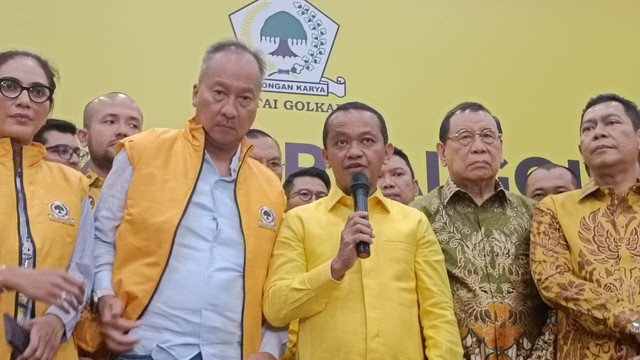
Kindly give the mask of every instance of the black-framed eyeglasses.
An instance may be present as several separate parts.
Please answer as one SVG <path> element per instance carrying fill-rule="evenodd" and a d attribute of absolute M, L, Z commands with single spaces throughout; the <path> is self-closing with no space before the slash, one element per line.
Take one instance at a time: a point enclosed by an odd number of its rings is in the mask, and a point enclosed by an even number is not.
<path fill-rule="evenodd" d="M 316 201 L 317 200 L 319 199 L 327 196 L 327 192 L 313 192 L 307 189 L 300 189 L 300 190 L 291 194 L 290 194 L 289 198 L 296 196 L 300 198 L 301 200 L 306 202 L 312 200 L 314 197 Z"/>
<path fill-rule="evenodd" d="M 20 84 L 17 80 L 10 78 L 0 78 L 0 93 L 7 98 L 12 99 L 18 98 L 22 92 L 26 90 L 31 101 L 38 103 L 44 103 L 51 99 L 55 89 L 45 85 L 37 85 L 26 87 Z"/>
<path fill-rule="evenodd" d="M 500 139 L 502 135 L 497 133 L 491 129 L 487 129 L 480 131 L 475 132 L 468 130 L 464 129 L 459 131 L 454 135 L 447 137 L 447 139 L 456 141 L 463 146 L 467 146 L 471 144 L 474 140 L 476 135 L 478 135 L 483 143 L 487 145 L 490 145 L 496 142 L 496 140 Z"/>
<path fill-rule="evenodd" d="M 81 162 L 87 161 L 88 156 L 88 152 L 79 148 L 73 148 L 67 145 L 62 144 L 46 147 L 46 151 L 55 153 L 61 158 L 65 160 L 71 160 L 74 154 L 78 157 Z"/>

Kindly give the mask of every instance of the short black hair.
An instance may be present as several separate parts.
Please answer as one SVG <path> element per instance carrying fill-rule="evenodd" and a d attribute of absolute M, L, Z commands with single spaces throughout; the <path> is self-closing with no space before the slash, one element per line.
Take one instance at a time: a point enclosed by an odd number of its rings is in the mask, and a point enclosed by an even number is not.
<path fill-rule="evenodd" d="M 264 131 L 259 129 L 249 129 L 246 135 L 247 138 L 252 139 L 264 138 L 265 137 L 270 139 L 274 141 L 279 149 L 280 149 L 280 145 L 279 144 L 271 135 Z"/>
<path fill-rule="evenodd" d="M 36 134 L 34 136 L 33 141 L 40 143 L 44 145 L 47 141 L 45 136 L 47 132 L 52 131 L 57 131 L 61 133 L 71 134 L 75 136 L 77 132 L 77 127 L 72 123 L 68 121 L 64 120 L 49 118 Z"/>
<path fill-rule="evenodd" d="M 590 99 L 587 103 L 582 111 L 580 123 L 580 127 L 581 129 L 585 113 L 591 108 L 599 104 L 612 101 L 620 103 L 623 107 L 625 112 L 630 119 L 633 127 L 634 131 L 640 130 L 640 112 L 637 106 L 634 102 L 619 95 L 614 93 L 604 93 L 596 96 Z"/>
<path fill-rule="evenodd" d="M 267 137 L 273 139 L 273 137 L 264 131 L 259 129 L 249 129 L 247 133 L 246 132 L 246 137 L 249 138 L 255 139 L 256 138 Z"/>
<path fill-rule="evenodd" d="M 412 179 L 415 179 L 415 175 L 409 159 L 405 152 L 400 149 L 401 148 L 394 147 L 394 150 L 393 155 L 400 157 L 405 162 L 409 169 L 411 174 Z"/>
<path fill-rule="evenodd" d="M 373 114 L 377 117 L 379 121 L 384 144 L 386 145 L 388 142 L 388 133 L 386 123 L 384 118 L 381 113 L 376 110 L 370 106 L 361 102 L 347 102 L 338 106 L 329 114 L 325 120 L 323 128 L 322 139 L 324 148 L 327 149 L 328 128 L 330 120 L 335 114 L 342 111 L 355 110 L 359 110 L 368 112 Z"/>
<path fill-rule="evenodd" d="M 500 120 L 489 111 L 486 107 L 479 103 L 475 102 L 464 102 L 455 106 L 455 107 L 448 111 L 441 123 L 439 134 L 439 139 L 441 143 L 445 143 L 448 137 L 449 132 L 450 128 L 450 120 L 456 113 L 461 112 L 469 111 L 474 112 L 478 112 L 482 111 L 487 113 L 493 118 L 496 123 L 497 128 L 500 135 L 504 133 L 501 126 Z"/>
<path fill-rule="evenodd" d="M 304 168 L 293 173 L 288 176 L 283 185 L 284 191 L 287 197 L 289 196 L 291 191 L 293 189 L 294 179 L 301 177 L 314 177 L 320 179 L 324 184 L 329 191 L 331 187 L 331 182 L 329 177 L 326 171 L 315 167 L 307 167 L 309 168 Z"/>
<path fill-rule="evenodd" d="M 567 171 L 570 173 L 573 183 L 576 188 L 580 188 L 580 181 L 577 175 L 574 171 L 567 167 L 558 164 L 552 163 L 547 163 L 535 168 L 528 173 L 525 179 L 525 189 L 529 178 L 534 173 L 539 170 L 543 170 L 548 171 L 559 168 Z"/>

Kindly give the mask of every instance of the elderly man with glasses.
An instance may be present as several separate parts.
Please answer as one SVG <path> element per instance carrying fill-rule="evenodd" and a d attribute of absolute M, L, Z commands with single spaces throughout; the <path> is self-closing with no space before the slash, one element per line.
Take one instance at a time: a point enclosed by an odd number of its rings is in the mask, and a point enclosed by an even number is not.
<path fill-rule="evenodd" d="M 452 291 L 455 310 L 463 346 L 465 359 L 553 359 L 553 335 L 542 330 L 548 315 L 548 309 L 542 301 L 533 282 L 529 266 L 529 241 L 533 204 L 528 198 L 505 190 L 496 177 L 503 159 L 501 123 L 485 107 L 477 103 L 461 103 L 448 112 L 442 122 L 437 150 L 443 166 L 447 167 L 450 177 L 447 182 L 412 204 L 427 215 L 442 247 Z"/>
<path fill-rule="evenodd" d="M 47 153 L 45 160 L 56 162 L 70 167 L 74 169 L 79 170 L 81 166 L 88 159 L 88 152 L 80 148 L 76 137 L 77 129 L 73 123 L 64 120 L 52 119 L 47 119 L 47 121 L 34 137 L 34 141 L 40 143 L 45 146 Z"/>

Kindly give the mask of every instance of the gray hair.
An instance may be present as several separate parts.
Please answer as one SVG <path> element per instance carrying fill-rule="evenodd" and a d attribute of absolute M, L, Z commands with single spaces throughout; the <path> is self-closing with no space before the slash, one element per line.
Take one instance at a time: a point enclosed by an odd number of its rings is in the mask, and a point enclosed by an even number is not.
<path fill-rule="evenodd" d="M 266 70 L 265 62 L 258 51 L 252 49 L 242 42 L 235 40 L 223 40 L 225 41 L 220 41 L 213 44 L 207 49 L 203 58 L 199 75 L 198 81 L 201 82 L 208 64 L 211 59 L 217 54 L 229 51 L 243 52 L 249 54 L 256 60 L 262 80 L 264 78 Z"/>

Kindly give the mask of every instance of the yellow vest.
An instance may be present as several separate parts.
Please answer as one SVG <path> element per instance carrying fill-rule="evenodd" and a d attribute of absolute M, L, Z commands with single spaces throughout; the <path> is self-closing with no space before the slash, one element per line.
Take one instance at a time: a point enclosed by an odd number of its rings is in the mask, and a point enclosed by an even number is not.
<path fill-rule="evenodd" d="M 123 220 L 116 233 L 116 253 L 114 261 L 113 282 L 115 293 L 125 303 L 124 317 L 131 320 L 140 319 L 151 300 L 163 274 L 173 246 L 174 238 L 182 217 L 187 208 L 201 169 L 204 152 L 205 134 L 201 125 L 195 125 L 193 118 L 184 130 L 164 129 L 152 129 L 123 140 L 118 146 L 118 150 L 124 148 L 133 168 L 133 177 L 128 191 Z M 262 305 L 262 293 L 273 246 L 286 204 L 286 199 L 279 180 L 269 169 L 248 156 L 249 146 L 245 139 L 242 144 L 239 167 L 236 183 L 236 197 L 245 243 L 245 288 L 243 319 L 243 359 L 258 351 L 261 343 Z M 76 338 L 80 346 L 93 353 L 100 346 L 101 338 L 98 325 L 85 327 L 92 333 L 77 334 Z M 276 215 L 274 219 L 269 216 L 269 212 Z"/>
<path fill-rule="evenodd" d="M 39 143 L 22 147 L 23 186 L 26 201 L 28 228 L 35 246 L 35 269 L 64 269 L 68 267 L 74 249 L 80 222 L 82 202 L 87 195 L 88 189 L 87 181 L 82 174 L 63 165 L 42 160 L 47 155 L 45 150 Z M 0 176 L 2 180 L 0 188 L 0 217 L 3 225 L 0 234 L 0 264 L 10 267 L 20 266 L 19 248 L 20 238 L 18 226 L 16 175 L 13 162 L 14 152 L 9 138 L 1 138 L 0 143 Z M 0 294 L 0 312 L 9 314 L 13 316 L 16 304 L 16 293 L 12 291 Z M 54 359 L 77 359 L 77 352 L 73 338 L 61 345 Z M 0 322 L 0 356 L 6 359 L 12 350 L 5 340 L 4 324 Z M 56 202 L 62 204 L 69 209 L 68 217 L 55 214 L 49 206 Z M 35 301 L 35 317 L 42 316 L 50 306 L 47 304 Z"/>

